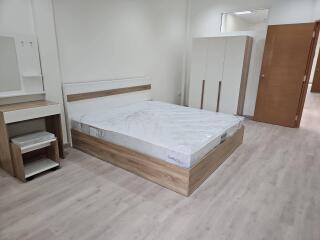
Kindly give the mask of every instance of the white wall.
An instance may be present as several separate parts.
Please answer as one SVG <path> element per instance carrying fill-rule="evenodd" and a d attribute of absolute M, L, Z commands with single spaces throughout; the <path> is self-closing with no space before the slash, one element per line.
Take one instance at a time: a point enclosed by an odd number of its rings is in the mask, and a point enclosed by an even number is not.
<path fill-rule="evenodd" d="M 269 24 L 283 24 L 296 23 L 311 22 L 314 20 L 313 17 L 313 13 L 315 5 L 315 1 L 313 0 L 274 0 L 274 2 L 271 7 L 270 15 Z"/>
<path fill-rule="evenodd" d="M 22 92 L 23 84 L 23 80 L 21 76 L 24 72 L 24 68 L 29 65 L 29 61 L 23 62 L 25 56 L 20 53 L 25 53 L 21 50 L 29 49 L 31 48 L 22 48 L 19 40 L 25 40 L 25 38 L 29 38 L 34 36 L 34 28 L 32 15 L 31 0 L 0 0 L 0 35 L 9 37 L 13 37 L 15 40 L 15 44 L 11 47 L 13 48 L 6 53 L 14 54 L 11 64 L 13 64 L 12 68 L 8 70 L 7 74 L 8 77 L 12 74 L 14 69 L 15 74 L 10 76 L 13 77 L 9 82 L 7 79 L 0 79 L 0 84 L 7 85 L 1 89 L 7 89 L 7 91 L 0 92 L 1 98 L 0 102 L 2 103 L 3 96 L 7 96 L 11 94 L 17 94 Z M 4 77 L 2 74 L 2 78 Z"/>
<path fill-rule="evenodd" d="M 31 0 L 0 0 L 0 33 L 8 35 L 34 35 L 33 19 L 32 12 L 31 4 Z"/>
<path fill-rule="evenodd" d="M 66 136 L 66 128 L 64 122 L 63 105 L 61 87 L 61 82 L 57 47 L 54 24 L 53 10 L 51 0 L 0 0 L 0 34 L 18 36 L 24 37 L 29 35 L 32 40 L 35 35 L 39 44 L 44 85 L 46 92 L 46 98 L 51 101 L 58 102 L 61 104 L 63 129 L 65 138 L 64 141 L 67 142 Z M 29 131 L 33 131 L 37 129 L 37 127 L 43 128 L 44 122 L 34 121 L 36 122 L 30 122 L 26 125 L 20 124 L 11 129 L 16 130 L 14 134 L 22 134 L 25 130 Z M 39 95 L 20 97 L 1 98 L 0 104 L 6 104 L 24 101 L 33 101 L 43 99 L 43 95 Z M 28 126 L 27 128 L 23 126 Z"/>
<path fill-rule="evenodd" d="M 220 31 L 221 18 L 221 14 L 225 12 L 229 12 L 253 9 L 270 9 L 270 13 L 269 24 L 281 24 L 305 22 L 313 21 L 313 14 L 316 2 L 313 0 L 241 0 L 191 0 L 191 32 L 192 36 L 200 36 L 206 34 L 214 34 Z"/>
<path fill-rule="evenodd" d="M 148 76 L 152 79 L 154 99 L 176 103 L 180 103 L 181 83 L 183 72 L 183 57 L 185 48 L 186 0 L 138 0 L 134 1 L 128 0 L 54 0 L 55 17 L 61 63 L 63 82 L 78 82 L 115 78 L 141 76 Z"/>
<path fill-rule="evenodd" d="M 270 15 L 269 24 L 281 24 L 305 22 L 311 22 L 314 18 L 314 10 L 315 4 L 314 0 L 243 0 L 191 0 L 190 29 L 189 44 L 188 44 L 191 49 L 191 39 L 194 37 L 208 37 L 217 35 L 220 31 L 221 18 L 221 14 L 225 12 L 229 12 L 254 9 L 270 9 Z M 265 32 L 259 32 L 254 41 L 253 57 L 250 68 L 244 114 L 253 116 L 254 111 L 259 79 L 261 65 L 263 53 L 265 37 Z"/>
<path fill-rule="evenodd" d="M 63 102 L 61 74 L 56 36 L 54 19 L 54 15 L 53 8 L 51 0 L 32 0 L 33 5 L 33 13 L 35 26 L 35 30 L 37 34 L 39 45 L 43 77 L 47 100 L 60 103 L 61 107 L 64 142 L 67 143 L 67 136 L 65 120 Z"/>
<path fill-rule="evenodd" d="M 173 2 L 168 0 L 160 1 L 153 0 L 121 1 L 109 0 L 105 1 L 99 0 L 90 1 L 84 0 L 52 0 L 0 0 L 0 32 L 16 34 L 24 34 L 37 35 L 39 46 L 47 100 L 63 103 L 61 85 L 62 81 L 67 82 L 74 82 L 113 78 L 130 77 L 146 75 L 151 78 L 153 85 L 153 95 L 155 99 L 176 103 L 180 103 L 181 85 L 184 72 L 183 58 L 185 53 L 187 6 L 186 0 L 177 0 Z M 66 127 L 64 123 L 64 114 L 62 114 L 63 120 L 63 130 L 66 134 Z"/>
<path fill-rule="evenodd" d="M 187 57 L 190 52 L 190 45 L 192 37 L 204 37 L 213 36 L 220 32 L 221 13 L 241 10 L 270 8 L 270 23 L 275 24 L 307 22 L 320 18 L 320 0 L 216 0 L 165 0 L 161 1 L 153 0 L 90 0 L 53 0 L 53 6 L 51 0 L 33 0 L 33 10 L 31 0 L 0 0 L 0 31 L 9 34 L 38 34 L 45 83 L 48 99 L 62 103 L 61 82 L 73 82 L 146 75 L 152 78 L 153 86 L 153 94 L 155 99 L 176 103 L 179 103 L 179 94 L 181 90 L 181 80 L 184 76 L 183 61 L 185 50 L 186 32 L 188 33 L 187 44 Z M 254 109 L 264 44 L 265 32 L 251 33 L 256 36 L 254 45 L 253 62 L 250 70 L 245 109 L 245 115 L 253 115 Z M 58 40 L 58 47 L 56 40 L 56 32 Z M 31 18 L 34 11 L 34 19 Z M 190 16 L 186 16 L 187 11 Z"/>
<path fill-rule="evenodd" d="M 314 20 L 320 20 L 320 0 L 315 0 L 314 16 Z"/>

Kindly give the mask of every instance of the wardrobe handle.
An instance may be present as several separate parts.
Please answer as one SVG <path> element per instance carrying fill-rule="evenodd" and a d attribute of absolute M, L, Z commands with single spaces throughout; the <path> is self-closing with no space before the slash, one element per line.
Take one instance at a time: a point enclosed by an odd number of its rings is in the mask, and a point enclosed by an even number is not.
<path fill-rule="evenodd" d="M 205 84 L 205 80 L 203 80 L 202 83 L 202 87 L 201 100 L 201 104 L 200 109 L 203 109 L 204 105 L 204 98 Z"/>
<path fill-rule="evenodd" d="M 216 112 L 219 112 L 220 110 L 220 101 L 221 95 L 222 81 L 219 81 L 218 96 L 217 101 L 217 105 Z"/>

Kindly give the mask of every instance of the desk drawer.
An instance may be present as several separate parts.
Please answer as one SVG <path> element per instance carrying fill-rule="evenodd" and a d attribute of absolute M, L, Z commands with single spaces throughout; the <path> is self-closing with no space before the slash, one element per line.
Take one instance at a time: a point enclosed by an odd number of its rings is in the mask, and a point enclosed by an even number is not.
<path fill-rule="evenodd" d="M 19 110 L 6 112 L 4 114 L 4 120 L 6 124 L 24 121 L 34 119 L 40 118 L 53 115 L 60 114 L 61 110 L 60 109 L 60 105 L 58 104 L 54 104 L 54 105 L 32 108 Z"/>

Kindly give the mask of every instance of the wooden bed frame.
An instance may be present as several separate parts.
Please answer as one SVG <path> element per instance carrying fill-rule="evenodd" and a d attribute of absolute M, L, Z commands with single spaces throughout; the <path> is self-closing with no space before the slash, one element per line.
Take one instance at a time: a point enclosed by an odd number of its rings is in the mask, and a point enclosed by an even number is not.
<path fill-rule="evenodd" d="M 243 142 L 244 130 L 244 126 L 232 136 L 228 138 L 205 156 L 201 161 L 190 169 L 177 166 L 173 164 L 164 161 L 129 149 L 83 133 L 73 129 L 70 130 L 73 147 L 98 158 L 149 180 L 185 196 L 188 196 L 194 192 Z M 64 87 L 64 92 L 67 110 L 68 114 L 71 107 L 71 103 L 92 99 L 101 98 L 97 101 L 108 101 L 109 96 L 119 95 L 120 97 L 126 94 L 141 92 L 144 99 L 146 91 L 151 91 L 151 84 L 146 84 L 140 85 L 125 87 L 128 79 L 125 79 L 123 87 L 112 88 L 112 82 L 108 88 L 106 82 L 102 82 L 103 90 L 98 86 L 101 84 L 97 84 L 91 89 L 98 88 L 96 91 L 84 92 L 86 87 L 83 83 L 81 88 L 76 88 L 74 83 Z M 94 102 L 90 103 L 83 102 L 84 105 L 89 104 L 94 104 Z M 119 99 L 124 105 L 126 101 Z M 96 83 L 86 83 L 92 86 Z M 135 78 L 130 81 L 135 82 Z"/>

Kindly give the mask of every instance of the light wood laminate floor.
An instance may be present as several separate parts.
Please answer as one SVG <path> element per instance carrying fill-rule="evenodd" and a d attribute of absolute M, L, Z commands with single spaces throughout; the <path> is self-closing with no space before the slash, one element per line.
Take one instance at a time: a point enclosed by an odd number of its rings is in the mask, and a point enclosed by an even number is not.
<path fill-rule="evenodd" d="M 186 198 L 141 178 L 75 150 L 69 148 L 67 157 L 62 163 L 63 167 L 59 170 L 36 179 L 26 184 L 20 183 L 0 170 L 0 240 L 28 239 L 37 240 L 88 239 L 92 240 L 107 239 L 146 239 L 165 240 L 176 239 L 257 240 L 261 239 L 276 240 L 289 239 L 320 240 L 320 135 L 320 114 L 312 107 L 320 105 L 320 95 L 309 97 L 301 129 L 291 129 L 248 121 L 246 123 L 246 134 L 244 143 L 191 197 Z"/>

